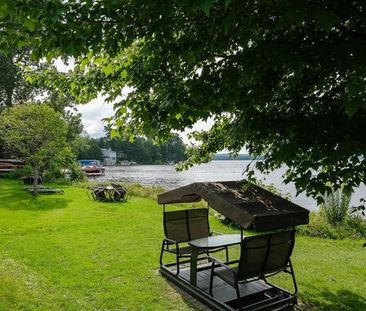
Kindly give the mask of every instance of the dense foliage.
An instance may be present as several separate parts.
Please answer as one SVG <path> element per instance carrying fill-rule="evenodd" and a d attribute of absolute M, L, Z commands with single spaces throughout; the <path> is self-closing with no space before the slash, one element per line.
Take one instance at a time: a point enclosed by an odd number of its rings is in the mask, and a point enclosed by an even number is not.
<path fill-rule="evenodd" d="M 117 112 L 113 123 L 118 133 L 125 137 L 134 137 L 144 134 L 158 140 L 168 138 L 172 130 L 182 130 L 200 120 L 214 119 L 214 126 L 208 131 L 193 135 L 200 144 L 190 151 L 187 165 L 206 159 L 224 148 L 236 154 L 244 145 L 252 155 L 264 155 L 267 159 L 256 166 L 263 172 L 272 170 L 284 164 L 288 166 L 286 181 L 294 181 L 298 190 L 315 196 L 326 191 L 328 181 L 337 189 L 343 182 L 348 190 L 364 181 L 366 172 L 365 98 L 366 54 L 366 10 L 364 1 L 329 0 L 269 1 L 214 0 L 184 1 L 63 1 L 58 0 L 31 2 L 7 0 L 0 4 L 1 50 L 6 51 L 9 44 L 28 45 L 33 47 L 33 57 L 75 56 L 76 61 L 75 76 L 69 79 L 55 79 L 62 90 L 68 90 L 81 101 L 87 102 L 100 91 L 116 104 Z M 126 96 L 121 96 L 124 86 L 131 86 L 131 92 Z"/>
<path fill-rule="evenodd" d="M 66 139 L 67 137 L 67 125 L 62 119 L 61 115 L 48 106 L 41 104 L 25 104 L 16 106 L 6 109 L 0 116 L 0 134 L 4 142 L 4 147 L 8 154 L 13 157 L 22 159 L 26 164 L 31 166 L 33 170 L 34 182 L 34 194 L 38 194 L 38 180 L 41 170 L 57 167 L 58 169 L 65 167 L 73 161 L 73 155 L 67 145 Z"/>
<path fill-rule="evenodd" d="M 297 232 L 302 235 L 325 238 L 330 239 L 336 240 L 343 239 L 366 239 L 366 223 L 365 219 L 355 215 L 347 215 L 341 223 L 335 226 L 330 224 L 325 213 L 323 209 L 318 212 L 314 212 L 310 213 L 310 219 L 309 224 L 297 227 Z"/>
<path fill-rule="evenodd" d="M 1 74 L 0 79 L 0 110 L 7 106 L 7 107 L 11 106 L 15 102 L 27 100 L 32 94 L 27 86 L 23 77 L 20 68 L 16 64 L 16 62 L 21 62 L 23 59 L 23 51 L 13 51 L 6 55 L 0 55 L 0 70 Z"/>
<path fill-rule="evenodd" d="M 67 124 L 68 131 L 67 136 L 67 141 L 71 143 L 80 135 L 83 129 L 81 122 L 81 116 L 75 109 L 75 98 L 69 94 L 59 89 L 47 80 L 48 74 L 55 78 L 60 79 L 68 74 L 59 72 L 54 64 L 36 60 L 31 55 L 32 50 L 28 47 L 24 47 L 20 48 L 12 46 L 5 55 L 0 54 L 0 114 L 5 108 L 29 102 L 36 102 L 48 105 L 61 114 L 63 119 Z M 5 157 L 11 156 L 4 151 L 2 140 L 0 136 L 0 158 Z"/>

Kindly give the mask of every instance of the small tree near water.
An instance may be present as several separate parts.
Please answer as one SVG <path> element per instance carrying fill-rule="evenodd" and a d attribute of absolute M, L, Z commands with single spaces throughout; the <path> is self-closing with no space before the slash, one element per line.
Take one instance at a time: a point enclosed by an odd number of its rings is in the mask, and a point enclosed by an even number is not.
<path fill-rule="evenodd" d="M 30 104 L 18 105 L 10 108 L 4 111 L 0 116 L 0 134 L 3 140 L 6 152 L 12 156 L 21 159 L 31 166 L 33 170 L 34 180 L 33 188 L 35 196 L 39 193 L 38 180 L 40 175 L 40 171 L 44 168 L 71 155 L 70 151 L 66 144 L 67 126 L 58 113 L 50 107 L 44 104 L 38 104 L 28 103 Z"/>

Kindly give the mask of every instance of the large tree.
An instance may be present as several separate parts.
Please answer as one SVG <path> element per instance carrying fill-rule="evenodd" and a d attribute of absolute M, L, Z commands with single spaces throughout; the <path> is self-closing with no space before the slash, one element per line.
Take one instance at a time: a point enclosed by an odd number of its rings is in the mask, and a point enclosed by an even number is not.
<path fill-rule="evenodd" d="M 76 60 L 75 79 L 69 88 L 72 94 L 78 95 L 81 101 L 87 101 L 101 91 L 117 104 L 114 125 L 124 136 L 148 135 L 156 139 L 167 138 L 174 129 L 180 131 L 200 120 L 215 119 L 211 130 L 193 135 L 200 144 L 191 150 L 188 164 L 201 161 L 224 147 L 236 154 L 244 145 L 252 155 L 265 155 L 265 160 L 256 164 L 261 171 L 270 171 L 284 164 L 288 166 L 286 181 L 294 181 L 299 190 L 315 196 L 326 189 L 327 181 L 337 187 L 345 183 L 348 190 L 366 180 L 365 96 L 366 92 L 366 5 L 364 1 L 328 0 L 269 1 L 265 0 L 249 1 L 235 0 L 217 1 L 211 0 L 191 1 L 79 1 L 40 1 L 36 3 L 17 0 L 5 2 L 0 7 L 0 26 L 4 32 L 0 45 L 5 51 L 8 42 L 33 45 L 34 57 L 74 56 Z M 130 86 L 132 91 L 121 100 L 123 86 Z"/>
<path fill-rule="evenodd" d="M 67 126 L 61 115 L 49 106 L 42 104 L 29 104 L 19 105 L 6 109 L 0 116 L 0 134 L 3 139 L 4 147 L 8 154 L 16 158 L 22 159 L 26 164 L 31 166 L 33 170 L 34 182 L 34 194 L 38 195 L 38 178 L 42 169 L 59 164 L 67 164 L 71 162 L 73 157 L 71 151 L 66 142 L 67 134 Z"/>

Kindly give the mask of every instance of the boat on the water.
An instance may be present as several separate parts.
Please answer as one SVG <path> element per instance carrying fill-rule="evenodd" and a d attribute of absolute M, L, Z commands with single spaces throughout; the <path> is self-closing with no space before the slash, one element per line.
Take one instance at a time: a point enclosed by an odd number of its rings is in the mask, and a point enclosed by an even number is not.
<path fill-rule="evenodd" d="M 100 161 L 98 160 L 79 160 L 79 162 L 82 167 L 82 171 L 89 177 L 100 176 L 104 176 L 105 174 L 105 168 L 100 165 Z"/>
<path fill-rule="evenodd" d="M 24 162 L 20 160 L 8 159 L 0 159 L 0 175 L 1 175 L 12 172 L 12 171 L 23 168 L 24 166 Z"/>

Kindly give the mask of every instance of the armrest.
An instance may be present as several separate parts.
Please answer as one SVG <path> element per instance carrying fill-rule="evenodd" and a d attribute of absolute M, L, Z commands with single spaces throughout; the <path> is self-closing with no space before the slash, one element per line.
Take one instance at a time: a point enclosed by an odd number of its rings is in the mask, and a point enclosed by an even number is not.
<path fill-rule="evenodd" d="M 177 250 L 179 251 L 179 247 L 178 242 L 175 241 L 167 238 L 164 239 L 164 244 L 168 247 L 165 249 L 169 250 L 170 249 L 169 246 L 174 244 Z"/>
<path fill-rule="evenodd" d="M 212 263 L 212 270 L 214 270 L 214 268 L 215 264 L 219 266 L 229 270 L 233 272 L 235 276 L 236 273 L 234 269 L 226 264 L 225 264 L 220 261 L 216 259 L 211 257 Z M 232 263 L 234 263 L 233 261 Z"/>
<path fill-rule="evenodd" d="M 211 231 L 210 236 L 215 235 L 222 235 L 223 233 L 215 231 Z"/>
<path fill-rule="evenodd" d="M 167 238 L 163 239 L 168 242 L 170 243 L 168 244 L 179 244 L 175 241 Z"/>

